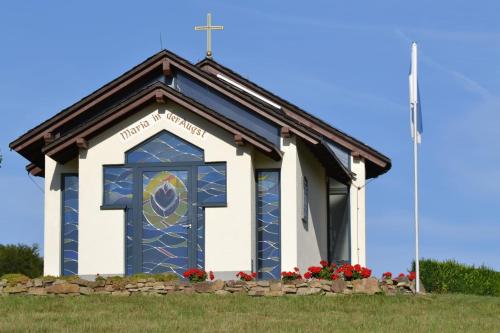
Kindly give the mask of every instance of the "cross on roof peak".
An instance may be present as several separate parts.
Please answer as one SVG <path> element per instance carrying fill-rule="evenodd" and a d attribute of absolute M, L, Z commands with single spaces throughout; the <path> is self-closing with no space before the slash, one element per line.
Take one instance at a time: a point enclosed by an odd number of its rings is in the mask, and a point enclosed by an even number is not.
<path fill-rule="evenodd" d="M 225 26 L 219 25 L 212 25 L 212 20 L 211 13 L 207 13 L 207 25 L 205 26 L 196 26 L 193 28 L 197 31 L 206 31 L 207 33 L 207 48 L 206 57 L 208 58 L 212 58 L 213 53 L 212 52 L 212 44 L 211 31 L 214 30 L 223 30 Z"/>

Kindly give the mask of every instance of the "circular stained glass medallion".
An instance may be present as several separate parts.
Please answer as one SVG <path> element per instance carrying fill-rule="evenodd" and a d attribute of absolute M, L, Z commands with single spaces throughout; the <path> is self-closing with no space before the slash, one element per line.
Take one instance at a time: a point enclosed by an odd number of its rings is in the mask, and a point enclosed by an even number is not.
<path fill-rule="evenodd" d="M 143 212 L 145 218 L 150 224 L 159 229 L 163 229 L 179 222 L 185 217 L 188 209 L 188 192 L 185 183 L 181 178 L 187 178 L 187 172 L 175 172 L 163 171 L 159 172 L 144 173 Z"/>

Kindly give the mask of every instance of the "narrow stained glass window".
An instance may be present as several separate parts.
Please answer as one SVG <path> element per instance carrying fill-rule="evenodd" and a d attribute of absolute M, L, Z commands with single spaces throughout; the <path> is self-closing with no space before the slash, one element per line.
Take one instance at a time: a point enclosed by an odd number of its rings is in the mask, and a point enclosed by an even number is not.
<path fill-rule="evenodd" d="M 198 168 L 198 201 L 199 205 L 207 207 L 213 205 L 222 205 L 226 204 L 227 197 L 226 192 L 226 163 L 219 163 L 217 164 L 211 164 L 200 166 Z"/>
<path fill-rule="evenodd" d="M 306 224 L 308 223 L 309 203 L 309 194 L 308 181 L 306 177 L 303 177 L 303 204 L 302 221 Z"/>
<path fill-rule="evenodd" d="M 128 152 L 126 157 L 127 163 L 147 163 L 170 162 L 202 162 L 204 158 L 203 150 L 176 136 L 168 132 L 164 131 L 149 140 Z"/>
<path fill-rule="evenodd" d="M 131 205 L 132 201 L 133 177 L 133 172 L 131 168 L 108 166 L 110 167 L 104 166 L 104 200 L 103 205 L 107 206 L 118 205 L 126 206 L 127 205 Z"/>
<path fill-rule="evenodd" d="M 256 208 L 257 226 L 257 269 L 258 277 L 262 279 L 280 279 L 281 259 L 280 230 L 280 175 L 279 170 L 257 170 L 257 182 L 256 186 L 257 196 Z"/>
<path fill-rule="evenodd" d="M 62 204 L 63 208 L 62 217 L 62 233 L 63 237 L 62 248 L 62 275 L 78 275 L 78 175 L 66 174 L 62 176 Z"/>

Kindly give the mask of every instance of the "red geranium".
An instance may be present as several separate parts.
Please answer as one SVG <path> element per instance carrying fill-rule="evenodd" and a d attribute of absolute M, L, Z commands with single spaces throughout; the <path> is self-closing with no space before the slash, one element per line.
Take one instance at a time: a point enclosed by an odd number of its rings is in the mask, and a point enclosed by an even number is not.
<path fill-rule="evenodd" d="M 339 275 L 334 273 L 334 274 L 331 275 L 331 279 L 333 280 L 337 280 L 341 277 Z"/>
<path fill-rule="evenodd" d="M 318 274 L 322 269 L 322 267 L 316 266 L 312 266 L 308 268 L 308 272 L 309 271 L 313 274 Z"/>
<path fill-rule="evenodd" d="M 348 279 L 352 278 L 353 274 L 354 273 L 350 270 L 346 270 L 343 272 L 345 277 Z"/>
<path fill-rule="evenodd" d="M 300 270 L 296 267 L 295 266 L 294 271 L 285 272 L 285 271 L 281 273 L 282 279 L 284 281 L 291 281 L 303 279 L 300 273 Z"/>
<path fill-rule="evenodd" d="M 304 278 L 309 279 L 313 276 L 312 275 L 311 272 L 307 271 L 309 272 L 304 273 Z"/>
<path fill-rule="evenodd" d="M 392 277 L 392 273 L 390 272 L 384 272 L 382 276 L 383 276 L 384 279 L 391 279 Z"/>
<path fill-rule="evenodd" d="M 363 267 L 361 270 L 361 274 L 360 272 L 362 278 L 369 278 L 371 275 L 371 270 L 367 268 Z"/>
<path fill-rule="evenodd" d="M 255 279 L 257 275 L 258 274 L 254 272 L 250 274 L 248 274 L 244 272 L 241 271 L 235 275 L 242 281 L 251 281 Z"/>
<path fill-rule="evenodd" d="M 404 277 L 405 277 L 405 274 L 404 273 L 400 273 L 398 276 L 399 278 Z"/>
<path fill-rule="evenodd" d="M 215 277 L 213 271 L 211 271 L 210 270 L 209 275 L 210 280 L 214 280 Z"/>
<path fill-rule="evenodd" d="M 204 271 L 197 268 L 193 268 L 186 270 L 183 274 L 184 278 L 188 279 L 193 282 L 201 282 L 206 280 L 207 278 L 207 273 Z"/>
<path fill-rule="evenodd" d="M 327 261 L 323 260 L 321 262 L 320 260 L 320 265 L 323 267 L 325 267 L 329 265 Z"/>
<path fill-rule="evenodd" d="M 414 281 L 416 278 L 416 274 L 415 272 L 411 272 L 408 274 L 408 278 L 410 281 Z"/>

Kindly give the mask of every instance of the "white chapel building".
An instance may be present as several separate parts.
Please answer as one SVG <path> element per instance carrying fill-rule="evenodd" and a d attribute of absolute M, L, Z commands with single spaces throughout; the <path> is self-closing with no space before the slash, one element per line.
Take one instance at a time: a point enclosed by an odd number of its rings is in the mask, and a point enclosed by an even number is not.
<path fill-rule="evenodd" d="M 260 279 L 279 279 L 281 272 L 297 266 L 303 270 L 322 260 L 366 264 L 365 223 L 365 184 L 367 179 L 380 176 L 391 168 L 391 160 L 379 152 L 209 58 L 193 64 L 169 51 L 163 50 L 27 132 L 11 143 L 10 147 L 29 160 L 27 172 L 45 179 L 44 275 L 77 275 L 90 278 L 98 275 L 129 275 L 137 273 L 172 273 L 181 275 L 187 269 L 196 267 L 213 271 L 217 278 L 232 279 L 238 271 L 257 272 Z"/>

